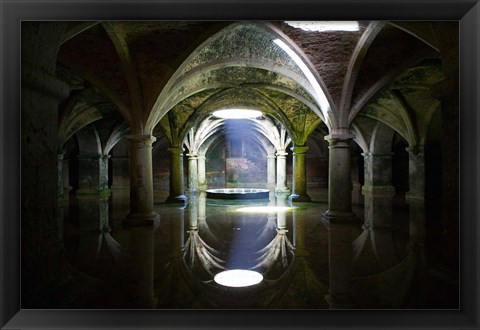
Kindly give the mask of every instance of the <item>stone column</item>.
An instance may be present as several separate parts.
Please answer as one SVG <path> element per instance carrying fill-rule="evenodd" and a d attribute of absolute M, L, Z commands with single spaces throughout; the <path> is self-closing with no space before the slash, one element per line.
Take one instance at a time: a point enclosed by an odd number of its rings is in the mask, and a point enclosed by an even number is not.
<path fill-rule="evenodd" d="M 189 230 L 197 230 L 198 228 L 199 205 L 199 195 L 194 195 L 190 197 L 188 206 L 189 210 Z"/>
<path fill-rule="evenodd" d="M 442 220 L 444 227 L 444 236 L 446 244 L 444 245 L 445 253 L 445 262 L 450 271 L 458 277 L 459 267 L 458 261 L 459 255 L 459 222 L 460 218 L 459 213 L 459 179 L 460 181 L 459 166 L 461 158 L 459 144 L 459 101 L 458 88 L 452 91 L 444 90 L 438 98 L 441 102 L 442 124 L 442 138 L 441 142 L 442 162 Z"/>
<path fill-rule="evenodd" d="M 170 194 L 166 201 L 168 203 L 184 203 L 187 201 L 187 197 L 184 194 L 184 188 L 183 165 L 183 148 L 179 147 L 172 147 L 168 149 L 171 155 L 170 168 Z"/>
<path fill-rule="evenodd" d="M 309 148 L 306 146 L 295 146 L 291 148 L 293 155 L 293 172 L 294 170 L 292 193 L 290 197 L 292 201 L 301 202 L 310 202 L 311 200 L 310 196 L 307 193 L 306 167 L 305 159 L 306 153 Z"/>
<path fill-rule="evenodd" d="M 419 286 L 415 288 L 417 291 L 424 290 L 426 284 L 425 279 L 425 264 L 426 260 L 425 255 L 425 173 L 424 150 L 423 146 L 415 146 L 406 148 L 409 154 L 409 191 L 405 194 L 406 201 L 409 206 L 409 228 L 410 238 L 408 246 L 409 251 L 417 256 L 416 273 L 416 280 L 415 284 Z"/>
<path fill-rule="evenodd" d="M 128 135 L 127 138 L 130 142 L 130 213 L 127 217 L 126 224 L 131 225 L 141 225 L 146 224 L 153 225 L 154 221 L 159 217 L 153 210 L 153 182 L 152 159 L 152 143 L 157 139 L 151 135 Z"/>
<path fill-rule="evenodd" d="M 283 150 L 279 150 L 276 154 L 277 158 L 277 183 L 276 187 L 275 192 L 280 194 L 284 193 L 286 194 L 290 192 L 290 191 L 286 185 L 287 176 L 286 173 L 286 156 L 289 154 Z"/>
<path fill-rule="evenodd" d="M 268 154 L 267 159 L 267 188 L 274 188 L 275 186 L 275 178 L 276 174 L 275 167 L 275 153 L 273 152 Z"/>
<path fill-rule="evenodd" d="M 60 151 L 57 155 L 57 169 L 58 173 L 57 180 L 57 195 L 59 202 L 63 202 L 65 196 L 64 191 L 64 153 Z"/>
<path fill-rule="evenodd" d="M 110 190 L 108 187 L 108 156 L 88 154 L 78 154 L 79 164 L 79 188 L 75 195 L 79 196 L 96 195 L 106 196 L 110 195 Z"/>
<path fill-rule="evenodd" d="M 392 227 L 393 198 L 395 194 L 395 188 L 391 185 L 392 173 L 391 169 L 392 163 L 392 154 L 382 155 L 370 153 L 362 153 L 364 160 L 365 183 L 362 188 L 362 192 L 364 196 L 364 212 L 365 221 L 369 221 L 374 228 L 383 227 Z"/>
<path fill-rule="evenodd" d="M 47 293 L 42 291 L 57 274 L 62 265 L 61 243 L 58 239 L 61 230 L 58 225 L 56 214 L 58 183 L 57 155 L 58 127 L 58 105 L 69 96 L 69 86 L 55 77 L 56 53 L 67 26 L 64 22 L 41 22 L 23 21 L 21 31 L 21 113 L 19 125 L 10 123 L 15 126 L 1 133 L 9 134 L 8 138 L 16 139 L 20 133 L 21 143 L 20 157 L 18 157 L 15 148 L 5 150 L 13 150 L 13 154 L 8 154 L 8 168 L 20 167 L 21 178 L 20 188 L 15 183 L 9 193 L 20 198 L 21 204 L 21 242 L 22 308 L 37 308 L 28 304 L 32 297 L 37 297 Z M 16 205 L 3 205 L 5 214 L 18 214 L 18 203 L 12 203 Z M 21 127 L 20 131 L 16 127 Z"/>
<path fill-rule="evenodd" d="M 67 195 L 69 191 L 72 190 L 72 186 L 70 186 L 70 181 L 69 183 L 70 178 L 69 167 L 69 159 L 64 157 L 66 156 L 64 154 L 63 159 L 63 165 L 62 169 L 63 173 L 63 184 L 64 194 L 67 193 Z"/>
<path fill-rule="evenodd" d="M 188 172 L 189 176 L 188 179 L 188 187 L 190 192 L 197 192 L 199 184 L 198 179 L 198 158 L 197 154 L 187 154 L 188 158 Z"/>
<path fill-rule="evenodd" d="M 362 188 L 361 184 L 359 180 L 358 156 L 354 156 L 353 158 L 352 156 L 352 166 L 351 170 L 352 172 L 351 176 L 352 182 L 352 202 L 356 204 L 363 204 L 362 192 Z"/>
<path fill-rule="evenodd" d="M 112 156 L 112 183 L 111 190 L 130 190 L 130 178 L 128 170 L 129 166 L 129 157 L 125 156 Z"/>
<path fill-rule="evenodd" d="M 351 134 L 332 134 L 324 138 L 329 141 L 329 169 L 328 210 L 322 214 L 322 219 L 328 222 L 339 222 L 352 221 L 356 218 L 352 211 L 351 184 L 351 172 L 350 143 L 353 137 Z"/>
<path fill-rule="evenodd" d="M 412 147 L 407 147 L 406 149 L 409 154 L 409 190 L 406 194 L 406 199 L 408 200 L 413 199 L 425 202 L 425 167 L 424 146 L 414 146 Z"/>
<path fill-rule="evenodd" d="M 206 174 L 206 158 L 204 154 L 198 154 L 198 188 L 200 191 L 204 191 L 207 189 Z"/>

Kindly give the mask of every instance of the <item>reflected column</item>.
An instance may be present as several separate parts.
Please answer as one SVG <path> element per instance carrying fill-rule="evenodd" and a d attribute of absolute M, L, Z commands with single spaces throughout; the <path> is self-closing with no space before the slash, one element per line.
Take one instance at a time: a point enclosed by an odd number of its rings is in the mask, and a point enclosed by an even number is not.
<path fill-rule="evenodd" d="M 300 202 L 310 202 L 311 200 L 310 196 L 307 193 L 306 170 L 306 166 L 305 161 L 306 153 L 309 148 L 306 146 L 295 146 L 291 148 L 293 155 L 293 168 L 294 172 L 293 179 L 293 191 L 290 197 L 293 201 Z"/>
<path fill-rule="evenodd" d="M 286 227 L 286 212 L 282 210 L 281 211 L 277 211 L 277 228 L 281 229 L 285 229 Z M 278 195 L 276 199 L 277 203 L 277 207 L 283 207 L 287 206 L 286 200 L 287 198 L 287 196 L 282 194 L 283 195 Z"/>
<path fill-rule="evenodd" d="M 131 263 L 129 269 L 131 269 L 131 280 L 125 285 L 130 285 L 129 290 L 130 295 L 128 300 L 129 308 L 141 308 L 150 309 L 155 307 L 154 282 L 154 227 L 135 227 L 130 229 L 130 243 Z"/>
<path fill-rule="evenodd" d="M 341 309 L 352 308 L 351 293 L 351 279 L 352 257 L 352 239 L 351 226 L 344 224 L 328 224 L 329 268 L 329 295 L 325 297 L 331 309 Z"/>
<path fill-rule="evenodd" d="M 172 147 L 167 149 L 170 151 L 171 158 L 170 165 L 170 194 L 166 201 L 168 203 L 184 203 L 187 201 L 187 197 L 184 194 L 183 161 L 183 148 L 179 147 Z"/>
<path fill-rule="evenodd" d="M 130 142 L 130 213 L 127 217 L 125 222 L 129 225 L 137 225 L 148 224 L 153 225 L 154 220 L 158 218 L 158 214 L 153 211 L 153 183 L 152 160 L 152 144 L 156 139 L 151 135 L 129 135 L 127 137 Z"/>

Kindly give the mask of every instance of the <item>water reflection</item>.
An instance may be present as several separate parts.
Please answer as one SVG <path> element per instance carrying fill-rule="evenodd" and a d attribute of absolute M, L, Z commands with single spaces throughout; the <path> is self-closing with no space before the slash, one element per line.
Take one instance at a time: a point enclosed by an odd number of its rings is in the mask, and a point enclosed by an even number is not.
<path fill-rule="evenodd" d="M 425 217 L 419 205 L 410 205 L 403 217 L 382 209 L 393 202 L 382 197 L 380 201 L 371 196 L 365 196 L 365 208 L 357 210 L 358 222 L 341 224 L 323 223 L 320 217 L 328 205 L 321 203 L 296 203 L 292 208 L 286 196 L 271 194 L 269 200 L 235 202 L 212 200 L 202 193 L 190 196 L 187 206 L 159 205 L 160 220 L 152 227 L 124 227 L 121 217 L 112 212 L 116 206 L 110 198 L 71 200 L 65 218 L 64 242 L 68 261 L 76 275 L 72 288 L 75 298 L 61 304 L 67 308 L 174 308 L 178 309 L 207 308 L 341 309 L 350 308 L 429 308 L 429 292 L 419 289 L 425 281 Z M 213 281 L 215 274 L 232 269 L 252 270 L 261 273 L 264 281 L 248 287 L 226 287 Z"/>

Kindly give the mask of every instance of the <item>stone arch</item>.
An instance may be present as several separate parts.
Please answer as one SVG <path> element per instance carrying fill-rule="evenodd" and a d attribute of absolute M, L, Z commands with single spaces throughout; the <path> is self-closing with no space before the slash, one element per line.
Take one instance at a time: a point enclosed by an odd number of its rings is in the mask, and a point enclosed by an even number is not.
<path fill-rule="evenodd" d="M 175 90 L 182 91 L 191 87 L 190 80 L 197 72 L 208 72 L 216 68 L 236 66 L 241 62 L 241 66 L 261 68 L 288 77 L 301 86 L 306 86 L 306 93 L 315 98 L 318 93 L 314 91 L 305 74 L 295 62 L 273 41 L 277 39 L 277 35 L 272 31 L 266 28 L 264 24 L 254 23 L 247 24 L 243 23 L 233 23 L 210 38 L 197 48 L 177 70 L 160 94 L 147 122 L 147 127 L 153 128 L 160 120 L 180 99 L 173 101 L 168 99 L 170 95 L 179 95 L 171 92 Z M 252 46 L 247 49 L 238 49 L 236 40 L 239 36 L 250 41 Z M 331 106 L 321 87 L 324 100 L 323 107 L 329 109 L 319 109 L 323 111 L 330 111 Z M 220 51 L 216 55 L 209 50 L 219 46 Z M 318 113 L 317 115 L 324 118 L 329 126 L 329 117 Z M 240 34 L 235 35 L 235 30 L 242 30 Z M 211 87 L 219 87 L 219 85 L 211 85 Z M 188 94 L 183 96 L 188 97 Z"/>

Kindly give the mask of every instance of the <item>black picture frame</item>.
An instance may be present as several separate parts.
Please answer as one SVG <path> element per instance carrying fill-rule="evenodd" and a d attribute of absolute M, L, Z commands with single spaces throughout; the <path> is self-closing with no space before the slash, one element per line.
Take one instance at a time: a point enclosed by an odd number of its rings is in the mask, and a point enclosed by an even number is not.
<path fill-rule="evenodd" d="M 355 329 L 479 329 L 479 228 L 478 224 L 479 186 L 479 136 L 480 128 L 478 112 L 480 108 L 480 5 L 477 0 L 432 0 L 414 1 L 386 0 L 372 1 L 336 0 L 322 1 L 212 0 L 162 1 L 50 0 L 24 1 L 0 0 L 1 48 L 1 87 L 0 91 L 1 109 L 0 167 L 1 171 L 1 221 L 0 225 L 1 241 L 0 267 L 1 277 L 0 322 L 2 329 L 75 329 L 238 329 L 301 329 L 305 328 L 326 329 L 350 328 Z M 133 19 L 152 20 L 156 19 L 177 20 L 277 20 L 291 19 L 314 20 L 322 19 L 343 20 L 352 18 L 370 20 L 458 20 L 460 24 L 460 154 L 460 178 L 461 306 L 460 310 L 365 310 L 297 310 L 237 310 L 58 310 L 20 310 L 20 21 L 25 20 L 104 20 Z"/>

